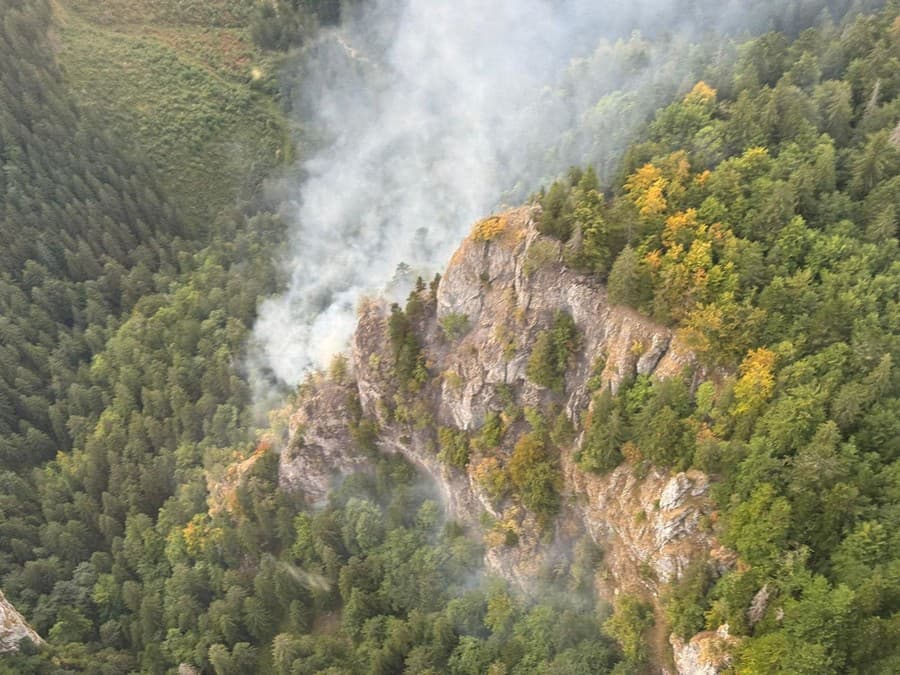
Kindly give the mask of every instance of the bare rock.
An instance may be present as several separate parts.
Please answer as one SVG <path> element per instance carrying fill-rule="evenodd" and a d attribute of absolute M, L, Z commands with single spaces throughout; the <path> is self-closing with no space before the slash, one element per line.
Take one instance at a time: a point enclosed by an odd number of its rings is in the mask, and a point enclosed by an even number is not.
<path fill-rule="evenodd" d="M 755 595 L 748 610 L 747 615 L 751 628 L 762 619 L 768 607 L 770 598 L 770 592 L 769 585 L 765 584 Z"/>
<path fill-rule="evenodd" d="M 31 628 L 23 617 L 12 604 L 8 602 L 0 590 L 0 654 L 18 652 L 20 643 L 24 640 L 30 640 L 35 646 L 45 643 L 36 632 Z"/>
<path fill-rule="evenodd" d="M 629 463 L 622 464 L 606 476 L 583 474 L 569 457 L 564 457 L 564 465 L 568 484 L 583 497 L 578 507 L 587 528 L 595 540 L 603 544 L 610 577 L 608 591 L 611 596 L 616 590 L 659 596 L 659 585 L 678 580 L 693 560 L 706 558 L 718 544 L 712 535 L 701 527 L 702 519 L 712 511 L 712 506 L 702 493 L 695 496 L 691 494 L 697 485 L 706 485 L 707 479 L 700 471 L 690 471 L 671 477 L 656 468 L 640 476 Z"/>
<path fill-rule="evenodd" d="M 566 378 L 567 410 L 572 416 L 586 407 L 591 399 L 586 385 L 598 363 L 604 364 L 599 380 L 615 392 L 625 379 L 640 374 L 661 373 L 668 377 L 679 373 L 694 362 L 693 356 L 679 344 L 668 328 L 659 325 L 629 308 L 609 305 L 605 288 L 592 277 L 564 267 L 558 242 L 540 236 L 535 227 L 536 209 L 526 206 L 502 214 L 503 228 L 488 240 L 479 237 L 478 230 L 459 247 L 442 278 L 437 295 L 437 320 L 453 315 L 466 316 L 471 330 L 447 355 L 440 368 L 454 374 L 461 387 L 443 389 L 443 410 L 462 428 L 479 427 L 493 387 L 500 385 L 527 387 L 525 369 L 532 345 L 540 332 L 551 325 L 554 314 L 561 310 L 570 313 L 581 335 L 581 347 Z"/>
<path fill-rule="evenodd" d="M 728 625 L 724 624 L 715 631 L 706 631 L 693 636 L 687 643 L 675 635 L 670 636 L 670 643 L 672 647 L 675 664 L 679 675 L 716 675 L 730 668 L 733 654 L 740 640 L 729 635 Z"/>
<path fill-rule="evenodd" d="M 679 508 L 684 504 L 687 497 L 692 496 L 696 497 L 705 494 L 708 488 L 708 481 L 705 476 L 695 471 L 690 476 L 684 472 L 680 472 L 671 478 L 663 489 L 659 499 L 659 508 L 666 511 L 670 511 Z"/>
<path fill-rule="evenodd" d="M 352 383 L 342 384 L 318 375 L 305 385 L 305 391 L 301 393 L 299 406 L 291 418 L 289 428 L 290 435 L 287 447 L 282 450 L 279 465 L 279 487 L 300 490 L 308 501 L 317 502 L 325 498 L 337 478 L 370 468 L 370 459 L 357 448 L 349 432 L 353 416 L 347 405 L 358 395 Z"/>

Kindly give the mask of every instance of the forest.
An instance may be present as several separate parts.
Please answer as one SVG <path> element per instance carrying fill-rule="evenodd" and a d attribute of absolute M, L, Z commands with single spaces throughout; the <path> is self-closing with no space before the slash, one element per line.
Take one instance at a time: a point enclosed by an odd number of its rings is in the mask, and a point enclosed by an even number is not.
<path fill-rule="evenodd" d="M 48 643 L 0 656 L 0 673 L 173 673 L 186 663 L 198 673 L 362 673 L 650 673 L 647 639 L 653 613 L 640 597 L 609 604 L 595 597 L 592 580 L 603 559 L 602 547 L 584 539 L 565 570 L 545 570 L 527 594 L 484 572 L 479 538 L 443 515 L 439 498 L 404 459 L 376 452 L 377 428 L 367 419 L 354 420 L 353 439 L 377 467 L 374 473 L 348 476 L 318 509 L 278 485 L 278 450 L 285 442 L 293 392 L 275 409 L 261 416 L 243 363 L 259 302 L 284 286 L 284 273 L 273 262 L 288 233 L 267 182 L 291 174 L 314 140 L 291 117 L 290 78 L 279 78 L 302 46 L 356 5 L 325 0 L 113 2 L 0 0 L 0 589 Z M 683 638 L 725 623 L 740 640 L 731 667 L 738 673 L 900 673 L 900 531 L 900 276 L 897 233 L 900 192 L 900 3 L 794 2 L 767 33 L 724 37 L 716 63 L 699 63 L 678 95 L 648 116 L 610 173 L 590 161 L 550 180 L 530 198 L 541 207 L 540 232 L 561 242 L 566 265 L 605 283 L 610 298 L 672 328 L 697 356 L 707 380 L 633 378 L 615 393 L 601 387 L 576 425 L 585 437 L 577 462 L 583 471 L 606 474 L 622 463 L 704 471 L 713 478 L 717 535 L 740 559 L 725 575 L 698 565 L 663 597 L 670 629 Z M 542 410 L 516 448 L 518 462 L 497 480 L 549 526 L 561 500 L 553 455 L 564 434 Z M 560 392 L 577 335 L 569 317 L 561 312 L 530 354 L 526 375 L 540 387 Z M 397 382 L 411 390 L 429 374 L 418 345 L 415 300 L 389 317 Z M 453 467 L 469 462 L 467 438 L 442 427 L 440 458 Z M 499 433 L 498 418 L 490 416 L 476 433 L 485 445 Z M 461 317 L 442 326 L 448 336 L 466 329 Z M 339 381 L 346 365 L 337 358 L 329 375 Z M 761 588 L 772 600 L 754 612 Z M 635 57 L 622 42 L 622 62 Z"/>

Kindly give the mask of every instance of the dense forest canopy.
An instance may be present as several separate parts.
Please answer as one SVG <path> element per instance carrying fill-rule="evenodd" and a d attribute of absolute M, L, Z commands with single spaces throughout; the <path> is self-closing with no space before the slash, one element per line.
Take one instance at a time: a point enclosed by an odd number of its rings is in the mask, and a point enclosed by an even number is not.
<path fill-rule="evenodd" d="M 78 388 L 78 371 L 108 337 L 107 324 L 131 310 L 136 301 L 153 288 L 152 275 L 162 267 L 173 265 L 180 238 L 189 232 L 150 174 L 146 165 L 127 156 L 119 143 L 106 134 L 100 120 L 84 112 L 73 101 L 53 59 L 47 36 L 50 19 L 48 4 L 7 3 L 1 35 L 3 106 L 0 116 L 0 152 L 4 169 L 0 177 L 0 225 L 4 244 L 0 253 L 0 273 L 3 333 L 2 352 L 0 452 L 4 468 L 19 469 L 51 459 L 58 449 L 71 448 L 70 419 L 86 414 L 92 394 L 68 396 L 72 387 Z"/>
<path fill-rule="evenodd" d="M 890 525 L 897 519 L 898 424 L 898 294 L 897 215 L 900 208 L 900 79 L 900 19 L 894 5 L 880 14 L 803 31 L 793 41 L 775 32 L 743 45 L 729 74 L 698 82 L 681 100 L 661 109 L 624 158 L 621 187 L 605 200 L 591 170 L 575 171 L 542 194 L 542 231 L 565 242 L 569 263 L 606 279 L 611 298 L 673 326 L 711 371 L 732 374 L 703 382 L 692 395 L 684 383 L 638 379 L 622 392 L 598 391 L 579 460 L 586 471 L 607 472 L 623 461 L 626 447 L 637 450 L 639 460 L 676 468 L 698 467 L 719 478 L 716 490 L 722 514 L 722 536 L 746 564 L 716 580 L 701 573 L 672 592 L 671 619 L 683 636 L 727 622 L 732 631 L 753 637 L 743 643 L 737 665 L 740 672 L 894 672 L 900 662 L 889 648 L 898 625 L 897 588 L 893 582 L 900 544 Z M 761 588 L 782 603 L 779 610 L 748 612 Z"/>
<path fill-rule="evenodd" d="M 0 551 L 0 587 L 49 644 L 0 658 L 0 673 L 173 672 L 182 662 L 208 673 L 529 673 L 644 672 L 652 613 L 641 598 L 625 597 L 612 608 L 594 598 L 592 580 L 603 552 L 585 538 L 564 570 L 549 570 L 526 598 L 498 579 L 483 579 L 478 539 L 443 517 L 437 498 L 402 459 L 375 455 L 371 420 L 353 419 L 354 442 L 373 453 L 374 474 L 350 477 L 315 511 L 277 485 L 277 448 L 284 442 L 287 411 L 275 411 L 261 432 L 241 360 L 259 301 L 284 282 L 272 262 L 286 229 L 261 198 L 261 180 L 293 157 L 274 69 L 354 3 L 216 1 L 91 3 L 0 0 Z M 624 461 L 680 469 L 696 467 L 712 475 L 720 519 L 713 526 L 741 562 L 722 576 L 700 565 L 664 597 L 671 629 L 682 637 L 726 623 L 742 639 L 733 666 L 744 673 L 891 673 L 900 671 L 900 379 L 900 266 L 896 239 L 900 193 L 900 9 L 895 1 L 876 11 L 864 2 L 783 2 L 765 34 L 713 43 L 723 59 L 697 65 L 692 82 L 646 120 L 613 171 L 596 172 L 593 158 L 539 192 L 541 232 L 564 243 L 566 264 L 604 281 L 612 298 L 674 328 L 699 357 L 707 381 L 633 379 L 615 394 L 599 388 L 583 424 L 582 470 L 605 474 Z M 104 118 L 91 82 L 101 87 L 93 47 L 105 54 L 153 54 L 147 83 L 187 101 L 197 81 L 213 100 L 221 92 L 239 92 L 237 107 L 213 114 L 199 102 L 154 128 L 120 96 L 113 125 Z M 496 483 L 549 523 L 559 506 L 557 447 L 574 432 L 542 423 L 551 411 L 532 412 L 514 462 Z M 560 390 L 577 333 L 561 313 L 530 355 L 527 376 L 550 391 Z M 419 350 L 414 301 L 389 319 L 398 381 L 410 391 L 430 374 Z M 443 462 L 465 466 L 470 439 L 453 428 L 437 430 Z M 215 160 L 235 129 L 246 146 L 266 149 L 245 166 Z M 501 433 L 499 417 L 489 417 L 472 442 L 488 445 Z M 169 149 L 182 145 L 212 160 L 210 168 Z M 133 83 L 109 79 L 109 91 L 132 92 Z M 684 3 L 702 17 L 719 3 Z M 465 329 L 462 317 L 442 327 L 448 335 Z M 195 44 L 217 45 L 203 61 Z M 345 369 L 338 360 L 329 376 L 340 382 Z"/>

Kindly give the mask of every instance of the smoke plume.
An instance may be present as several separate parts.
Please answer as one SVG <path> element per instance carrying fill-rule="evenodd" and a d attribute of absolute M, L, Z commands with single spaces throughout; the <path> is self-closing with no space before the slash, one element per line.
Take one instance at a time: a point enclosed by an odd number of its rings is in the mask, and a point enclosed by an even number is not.
<path fill-rule="evenodd" d="M 287 292 L 262 304 L 254 336 L 263 364 L 285 383 L 296 384 L 310 367 L 324 364 L 333 353 L 344 349 L 356 323 L 356 305 L 362 295 L 384 292 L 398 276 L 398 265 L 431 274 L 441 268 L 472 222 L 507 202 L 517 202 L 572 164 L 595 164 L 602 178 L 610 176 L 632 133 L 652 110 L 694 82 L 690 63 L 704 62 L 707 68 L 730 56 L 727 47 L 700 60 L 678 27 L 696 25 L 684 8 L 698 9 L 698 2 L 616 2 L 612 0 L 372 0 L 335 30 L 325 33 L 304 53 L 300 100 L 295 105 L 305 126 L 318 137 L 320 149 L 303 164 L 305 179 L 282 209 L 292 226 L 291 244 L 283 260 L 291 276 Z M 718 2 L 718 16 L 730 16 Z"/>

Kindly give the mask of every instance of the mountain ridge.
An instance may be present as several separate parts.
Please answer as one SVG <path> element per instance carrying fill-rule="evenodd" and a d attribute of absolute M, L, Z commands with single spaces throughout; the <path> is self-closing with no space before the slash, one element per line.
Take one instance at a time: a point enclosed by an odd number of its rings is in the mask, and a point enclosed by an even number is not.
<path fill-rule="evenodd" d="M 349 427 L 371 419 L 378 428 L 378 451 L 401 454 L 435 482 L 448 516 L 462 523 L 486 543 L 485 568 L 526 592 L 543 570 L 570 556 L 580 537 L 587 536 L 604 550 L 604 562 L 595 575 L 594 591 L 611 603 L 619 593 L 635 594 L 653 603 L 658 624 L 667 624 L 660 600 L 666 585 L 678 581 L 693 563 L 711 563 L 725 571 L 736 561 L 703 524 L 713 516 L 708 477 L 700 471 L 668 471 L 636 461 L 626 463 L 600 477 L 580 469 L 574 458 L 584 441 L 582 415 L 591 411 L 592 387 L 617 391 L 626 380 L 639 376 L 677 377 L 693 366 L 697 382 L 704 372 L 671 332 L 629 309 L 609 305 L 604 287 L 586 275 L 565 268 L 560 246 L 536 230 L 540 207 L 526 206 L 480 221 L 452 257 L 445 274 L 428 289 L 421 287 L 411 295 L 413 322 L 428 377 L 410 391 L 396 385 L 390 323 L 398 310 L 380 299 L 363 302 L 353 343 L 350 372 L 310 379 L 293 419 L 288 449 L 282 453 L 279 470 L 282 487 L 301 491 L 314 502 L 325 497 L 335 476 L 371 469 L 370 452 L 355 445 Z M 513 464 L 517 443 L 529 434 L 523 415 L 508 422 L 498 447 L 472 447 L 487 418 L 512 407 L 509 398 L 521 409 L 547 410 L 557 407 L 576 431 L 567 444 L 547 448 L 561 502 L 555 514 L 546 514 L 526 507 L 520 494 L 493 495 L 485 473 Z M 542 332 L 552 328 L 552 316 L 561 311 L 570 313 L 580 337 L 566 364 L 563 390 L 555 392 L 529 380 L 529 359 Z M 469 447 L 465 462 L 450 459 L 447 446 L 465 436 Z M 655 661 L 661 665 L 673 662 L 666 635 L 656 649 Z M 512 325 L 519 342 L 511 346 L 503 328 Z M 359 407 L 355 423 L 347 402 L 357 398 Z M 550 245 L 555 255 L 540 252 Z"/>

